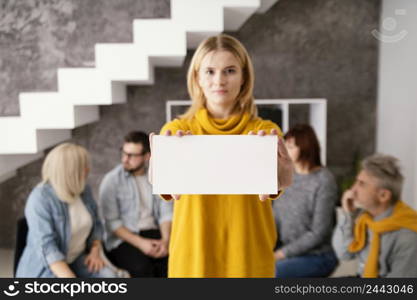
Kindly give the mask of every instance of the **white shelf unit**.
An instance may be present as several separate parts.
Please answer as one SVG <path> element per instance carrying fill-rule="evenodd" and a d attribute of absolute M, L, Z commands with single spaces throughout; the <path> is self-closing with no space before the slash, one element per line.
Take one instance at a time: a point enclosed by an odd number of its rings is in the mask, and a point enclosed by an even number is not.
<path fill-rule="evenodd" d="M 327 151 L 326 152 L 327 142 L 327 99 L 307 99 L 256 99 L 255 102 L 257 106 L 268 105 L 275 105 L 282 111 L 282 129 L 284 133 L 289 130 L 290 122 L 290 111 L 292 106 L 297 105 L 308 105 L 309 111 L 309 118 L 308 122 L 314 129 L 319 141 L 321 149 L 321 160 L 324 166 L 326 165 Z M 191 105 L 191 100 L 168 100 L 166 103 L 166 122 L 171 121 L 174 116 L 172 111 L 174 107 L 182 106 L 182 107 Z"/>

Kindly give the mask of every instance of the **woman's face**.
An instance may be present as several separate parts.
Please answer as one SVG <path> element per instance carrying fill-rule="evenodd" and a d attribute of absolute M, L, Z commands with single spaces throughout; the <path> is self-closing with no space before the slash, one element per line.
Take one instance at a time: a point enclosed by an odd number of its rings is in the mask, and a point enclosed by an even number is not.
<path fill-rule="evenodd" d="M 243 79 L 242 69 L 236 57 L 230 52 L 224 50 L 210 51 L 203 59 L 198 74 L 198 81 L 207 100 L 207 106 L 218 108 L 220 107 L 228 109 L 233 107 L 244 80 Z"/>
<path fill-rule="evenodd" d="M 289 138 L 285 140 L 285 144 L 288 151 L 289 155 L 294 163 L 297 162 L 299 157 L 300 151 L 299 147 L 296 145 L 295 140 L 294 138 Z"/>

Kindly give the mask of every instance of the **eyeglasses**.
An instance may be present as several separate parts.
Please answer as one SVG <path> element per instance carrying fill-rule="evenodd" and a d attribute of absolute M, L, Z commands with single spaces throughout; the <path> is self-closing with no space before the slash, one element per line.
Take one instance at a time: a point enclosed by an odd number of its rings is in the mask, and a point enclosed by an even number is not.
<path fill-rule="evenodd" d="M 126 152 L 122 149 L 120 149 L 121 155 L 123 156 L 127 156 L 128 159 L 133 158 L 137 158 L 145 155 L 147 153 L 128 153 Z"/>

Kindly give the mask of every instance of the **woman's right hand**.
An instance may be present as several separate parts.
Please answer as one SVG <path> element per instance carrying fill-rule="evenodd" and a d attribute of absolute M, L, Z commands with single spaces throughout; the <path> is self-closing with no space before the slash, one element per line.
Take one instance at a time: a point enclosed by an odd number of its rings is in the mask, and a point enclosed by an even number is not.
<path fill-rule="evenodd" d="M 277 160 L 279 161 L 278 165 L 278 169 L 277 171 L 279 180 L 278 183 L 279 189 L 276 195 L 259 194 L 259 200 L 264 201 L 270 197 L 276 197 L 282 190 L 291 185 L 293 176 L 293 164 L 289 156 L 288 152 L 282 139 L 278 134 L 278 129 L 272 129 L 270 135 L 277 136 L 278 140 L 278 147 Z M 256 133 L 253 131 L 249 131 L 249 135 L 267 136 L 266 130 L 260 130 Z"/>
<path fill-rule="evenodd" d="M 151 155 L 148 172 L 149 172 L 148 177 L 151 184 L 152 184 L 152 139 L 154 135 L 154 133 L 150 133 L 149 137 L 150 141 Z M 160 196 L 167 200 L 176 199 L 174 200 L 179 200 L 181 195 L 175 194 L 167 195 L 169 194 L 163 194 Z M 181 130 L 176 131 L 176 135 L 177 137 L 181 137 L 185 135 L 192 135 L 191 131 L 189 131 L 189 130 L 185 132 Z M 172 134 L 171 130 L 167 130 L 164 134 L 166 136 L 172 136 Z"/>

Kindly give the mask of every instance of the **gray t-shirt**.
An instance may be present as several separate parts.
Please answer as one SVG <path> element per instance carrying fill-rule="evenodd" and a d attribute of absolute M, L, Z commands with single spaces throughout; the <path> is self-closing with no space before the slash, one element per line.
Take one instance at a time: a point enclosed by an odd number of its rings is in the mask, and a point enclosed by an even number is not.
<path fill-rule="evenodd" d="M 273 206 L 278 234 L 279 247 L 284 253 L 286 257 L 291 257 L 309 254 L 318 254 L 327 252 L 332 250 L 331 240 L 334 223 L 335 207 L 337 200 L 337 186 L 334 177 L 327 168 L 323 167 L 309 174 L 301 174 L 295 173 L 293 183 L 278 200 L 273 201 Z"/>

